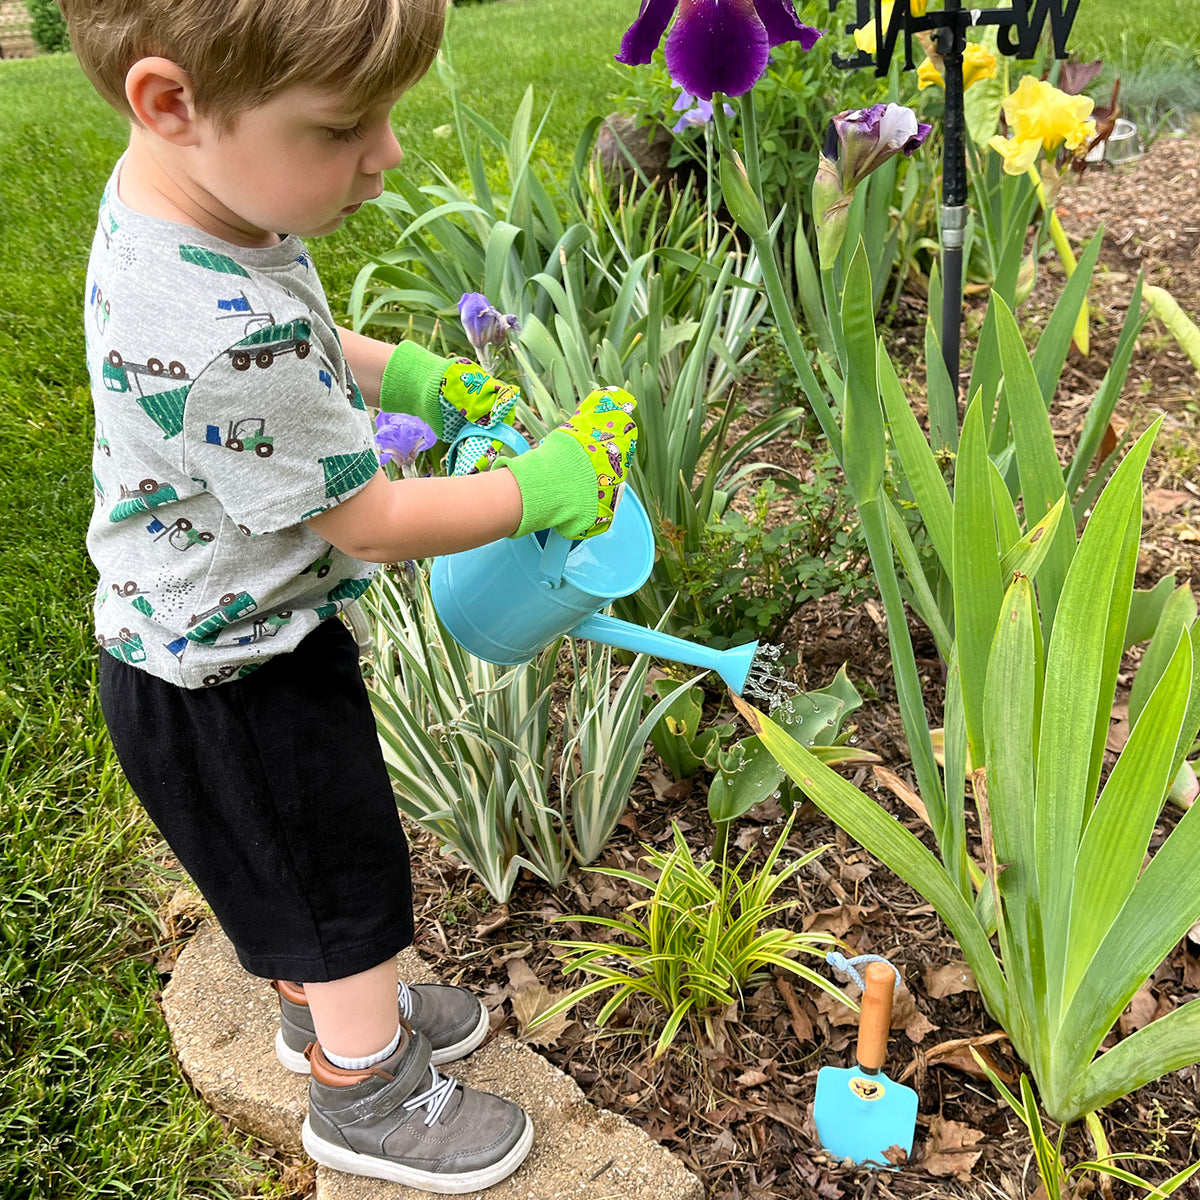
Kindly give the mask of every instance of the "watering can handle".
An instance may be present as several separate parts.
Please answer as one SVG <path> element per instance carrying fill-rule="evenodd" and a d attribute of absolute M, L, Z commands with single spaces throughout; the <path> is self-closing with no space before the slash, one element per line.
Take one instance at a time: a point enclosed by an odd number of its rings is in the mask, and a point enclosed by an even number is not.
<path fill-rule="evenodd" d="M 518 431 L 503 422 L 491 428 L 472 423 L 465 423 L 447 452 L 447 470 L 452 472 L 459 445 L 468 437 L 479 436 L 501 441 L 518 455 L 525 453 L 530 449 L 528 442 Z M 554 588 L 561 584 L 567 557 L 574 543 L 551 529 L 546 531 L 539 571 L 539 579 L 543 586 Z"/>
<path fill-rule="evenodd" d="M 450 445 L 447 455 L 447 472 L 453 472 L 459 446 L 467 437 L 478 436 L 503 442 L 518 455 L 524 453 L 531 448 L 525 438 L 511 426 L 502 422 L 493 427 L 486 427 L 468 422 L 463 425 L 454 441 Z"/>

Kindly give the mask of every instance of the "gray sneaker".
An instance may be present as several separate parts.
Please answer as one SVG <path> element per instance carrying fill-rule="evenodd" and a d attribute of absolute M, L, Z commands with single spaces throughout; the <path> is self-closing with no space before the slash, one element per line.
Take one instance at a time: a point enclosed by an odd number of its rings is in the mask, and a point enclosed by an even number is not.
<path fill-rule="evenodd" d="M 462 1194 L 485 1189 L 508 1177 L 526 1157 L 532 1144 L 533 1126 L 522 1108 L 502 1098 L 462 1086 L 456 1079 L 441 1076 L 432 1064 L 430 1045 L 422 1033 L 403 1030 L 399 1048 L 388 1059 L 366 1070 L 344 1070 L 331 1064 L 316 1043 L 310 1049 L 309 1110 L 302 1129 L 303 1148 L 317 1162 L 338 1171 L 400 1183 L 421 1190 L 443 1194 Z"/>
<path fill-rule="evenodd" d="M 432 1049 L 432 1064 L 440 1065 L 462 1058 L 480 1045 L 489 1033 L 489 1022 L 486 1007 L 466 989 L 449 985 L 433 984 L 407 985 L 401 982 L 397 991 L 400 1017 L 427 1038 Z M 315 1029 L 302 985 L 276 980 L 271 985 L 279 994 L 281 1022 L 276 1038 L 276 1054 L 281 1064 L 291 1071 L 306 1074 L 311 1070 L 305 1055 L 306 1046 L 316 1041 Z"/>

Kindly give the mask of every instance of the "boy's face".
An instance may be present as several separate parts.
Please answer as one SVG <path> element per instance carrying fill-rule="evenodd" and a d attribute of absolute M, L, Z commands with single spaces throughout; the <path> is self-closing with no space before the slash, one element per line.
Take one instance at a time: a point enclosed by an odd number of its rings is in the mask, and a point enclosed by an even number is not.
<path fill-rule="evenodd" d="M 379 195 L 383 189 L 382 171 L 398 166 L 403 154 L 388 121 L 396 96 L 384 97 L 363 110 L 348 110 L 336 93 L 297 86 L 280 93 L 263 104 L 239 114 L 231 130 L 220 130 L 210 121 L 200 118 L 205 133 L 190 164 L 193 183 L 203 194 L 194 198 L 222 228 L 219 235 L 249 245 L 264 245 L 277 233 L 317 236 L 334 232 L 363 201 Z"/>

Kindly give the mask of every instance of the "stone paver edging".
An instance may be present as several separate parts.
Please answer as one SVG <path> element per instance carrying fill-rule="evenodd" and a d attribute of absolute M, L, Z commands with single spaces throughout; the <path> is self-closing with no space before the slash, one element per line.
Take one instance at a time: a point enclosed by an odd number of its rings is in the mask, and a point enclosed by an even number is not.
<path fill-rule="evenodd" d="M 535 1052 L 508 1036 L 499 1036 L 449 1070 L 466 1084 L 501 1094 L 521 1104 L 530 1113 L 535 1129 L 533 1148 L 524 1165 L 509 1179 L 475 1196 L 495 1200 L 703 1200 L 703 1186 L 684 1166 L 631 1122 L 589 1104 L 575 1082 Z M 273 1052 L 279 1013 L 274 991 L 242 969 L 231 946 L 214 922 L 209 922 L 187 943 L 164 993 L 163 1005 L 181 1066 L 208 1103 L 236 1126 L 281 1149 L 301 1153 L 299 1133 L 306 1108 L 307 1079 L 282 1069 Z M 315 1200 L 416 1200 L 429 1194 L 400 1186 L 318 1168 Z M 408 982 L 437 981 L 427 966 L 411 949 L 401 956 L 401 969 Z"/>

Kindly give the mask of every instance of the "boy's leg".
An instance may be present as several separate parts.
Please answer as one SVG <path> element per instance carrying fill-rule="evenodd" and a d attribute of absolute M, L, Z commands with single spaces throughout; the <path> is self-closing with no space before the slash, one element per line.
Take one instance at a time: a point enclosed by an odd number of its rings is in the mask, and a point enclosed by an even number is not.
<path fill-rule="evenodd" d="M 393 958 L 369 970 L 335 981 L 305 984 L 304 988 L 317 1038 L 326 1054 L 339 1059 L 362 1059 L 377 1054 L 392 1043 L 399 1027 L 397 1000 L 397 961 Z"/>

